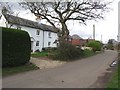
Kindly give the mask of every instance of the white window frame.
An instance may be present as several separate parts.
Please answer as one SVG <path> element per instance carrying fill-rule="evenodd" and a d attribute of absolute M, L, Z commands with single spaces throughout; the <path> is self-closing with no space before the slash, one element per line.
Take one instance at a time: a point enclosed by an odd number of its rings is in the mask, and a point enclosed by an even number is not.
<path fill-rule="evenodd" d="M 40 30 L 36 30 L 36 35 L 39 36 L 40 36 Z"/>
<path fill-rule="evenodd" d="M 38 41 L 36 41 L 36 46 L 39 46 L 40 44 L 40 42 Z"/>
<path fill-rule="evenodd" d="M 17 29 L 21 30 L 22 27 L 18 25 L 17 26 L 16 25 Z"/>
<path fill-rule="evenodd" d="M 53 33 L 49 32 L 48 33 L 48 37 L 51 38 L 51 34 Z"/>
<path fill-rule="evenodd" d="M 51 46 L 51 42 L 48 42 L 48 46 Z"/>

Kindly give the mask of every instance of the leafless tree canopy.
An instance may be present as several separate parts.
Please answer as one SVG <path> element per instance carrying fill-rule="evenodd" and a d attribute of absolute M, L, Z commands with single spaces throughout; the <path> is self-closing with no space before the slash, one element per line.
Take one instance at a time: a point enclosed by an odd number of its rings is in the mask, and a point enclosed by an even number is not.
<path fill-rule="evenodd" d="M 12 6 L 8 4 L 10 3 L 7 2 L 0 2 L 0 9 L 1 9 L 3 13 L 13 14 L 14 12 L 11 8 Z"/>
<path fill-rule="evenodd" d="M 62 37 L 62 39 L 66 39 L 66 38 L 69 34 L 69 32 L 66 22 L 70 20 L 78 21 L 82 23 L 86 23 L 87 20 L 91 20 L 102 19 L 105 12 L 109 10 L 108 6 L 106 6 L 110 4 L 110 2 L 105 2 L 102 0 L 69 0 L 65 2 L 64 2 L 61 0 L 60 1 L 50 2 L 29 2 L 25 1 L 24 3 L 21 3 L 21 5 L 28 9 L 33 13 L 34 13 L 34 15 L 46 20 L 53 26 L 56 28 L 57 28 L 56 22 L 58 25 L 59 23 L 61 27 L 59 32 L 58 35 L 60 37 Z"/>

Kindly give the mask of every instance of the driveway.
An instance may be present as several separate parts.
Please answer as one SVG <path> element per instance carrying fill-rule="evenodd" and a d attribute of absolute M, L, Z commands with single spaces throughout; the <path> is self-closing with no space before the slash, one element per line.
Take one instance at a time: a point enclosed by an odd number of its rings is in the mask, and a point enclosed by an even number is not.
<path fill-rule="evenodd" d="M 96 82 L 97 78 L 103 74 L 105 71 L 106 73 L 106 69 L 109 68 L 109 64 L 116 59 L 117 55 L 117 52 L 115 51 L 105 51 L 104 53 L 98 54 L 94 56 L 87 58 L 83 59 L 68 63 L 58 67 L 50 69 L 39 70 L 33 71 L 28 72 L 11 76 L 3 78 L 3 88 L 88 88 Z"/>

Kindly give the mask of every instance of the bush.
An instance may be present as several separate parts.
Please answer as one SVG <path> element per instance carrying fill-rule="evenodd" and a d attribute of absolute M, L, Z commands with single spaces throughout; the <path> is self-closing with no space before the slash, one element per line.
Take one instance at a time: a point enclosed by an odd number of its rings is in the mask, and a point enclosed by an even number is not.
<path fill-rule="evenodd" d="M 3 58 L 2 63 L 2 67 L 15 66 L 23 65 L 28 62 L 29 62 L 31 53 L 31 43 L 29 35 L 27 32 L 20 30 L 13 29 L 7 28 L 2 28 L 2 52 L 3 50 L 2 55 L 2 60 Z"/>
<path fill-rule="evenodd" d="M 94 55 L 93 51 L 88 49 L 85 49 L 83 52 L 83 56 L 86 57 Z"/>
<path fill-rule="evenodd" d="M 62 43 L 58 48 L 58 49 L 50 53 L 48 56 L 54 58 L 52 59 L 65 60 L 72 60 L 76 59 L 82 55 L 82 51 L 84 51 L 79 48 L 76 48 L 76 47 L 68 43 Z"/>
<path fill-rule="evenodd" d="M 101 51 L 102 45 L 102 43 L 98 41 L 91 41 L 87 43 L 88 48 L 89 47 L 93 47 L 92 48 L 94 52 L 99 51 Z"/>
<path fill-rule="evenodd" d="M 112 44 L 108 44 L 107 47 L 109 50 L 114 50 L 114 46 Z"/>
<path fill-rule="evenodd" d="M 55 47 L 48 47 L 46 48 L 42 48 L 43 53 L 44 52 L 48 52 L 53 51 L 58 49 Z"/>

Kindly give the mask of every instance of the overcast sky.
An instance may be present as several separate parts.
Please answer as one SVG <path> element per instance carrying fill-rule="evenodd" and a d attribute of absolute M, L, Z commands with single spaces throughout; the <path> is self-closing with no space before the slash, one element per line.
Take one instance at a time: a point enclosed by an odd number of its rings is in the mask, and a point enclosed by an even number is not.
<path fill-rule="evenodd" d="M 93 36 L 93 24 L 95 24 L 96 39 L 99 40 L 101 40 L 101 34 L 102 36 L 102 40 L 105 44 L 109 39 L 113 39 L 117 40 L 118 28 L 118 0 L 115 0 L 113 4 L 112 3 L 111 8 L 114 10 L 112 10 L 108 13 L 105 15 L 105 19 L 103 20 L 99 20 L 98 22 L 90 21 L 87 23 L 87 26 L 83 25 L 80 25 L 82 26 L 72 23 L 74 24 L 73 28 L 72 25 L 70 31 L 71 33 L 72 34 L 77 34 L 81 36 L 83 38 L 92 38 Z"/>
<path fill-rule="evenodd" d="M 113 39 L 117 40 L 118 28 L 118 1 L 120 0 L 114 0 L 113 5 L 112 3 L 111 8 L 114 9 L 109 12 L 105 14 L 105 19 L 103 20 L 99 20 L 98 22 L 92 21 L 87 22 L 87 25 L 80 24 L 73 22 L 69 23 L 68 26 L 68 27 L 70 31 L 70 35 L 77 34 L 84 39 L 91 38 L 93 37 L 93 24 L 95 24 L 96 40 L 100 40 L 101 42 L 101 38 L 103 42 L 103 43 L 107 43 L 109 39 Z M 16 11 L 21 13 L 19 13 L 19 15 L 20 17 L 31 20 L 35 21 L 35 16 L 33 14 L 27 13 L 30 11 L 23 11 L 25 10 L 19 11 L 20 10 L 17 6 Z M 102 38 L 101 37 L 102 34 Z"/>

